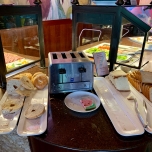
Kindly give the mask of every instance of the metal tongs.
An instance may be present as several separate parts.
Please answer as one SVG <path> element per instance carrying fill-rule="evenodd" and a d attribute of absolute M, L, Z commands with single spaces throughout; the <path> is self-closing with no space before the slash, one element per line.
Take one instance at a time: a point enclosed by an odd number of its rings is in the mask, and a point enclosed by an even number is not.
<path fill-rule="evenodd" d="M 133 99 L 135 103 L 135 110 L 140 121 L 145 129 L 148 129 L 152 131 L 152 127 L 151 129 L 150 126 L 148 124 L 147 118 L 147 114 L 148 110 L 147 112 L 147 106 L 144 100 L 143 101 L 143 105 L 146 116 L 146 120 L 143 119 L 142 115 L 141 115 L 139 110 L 138 107 L 138 103 L 136 99 L 136 98 Z"/>
<path fill-rule="evenodd" d="M 141 122 L 144 128 L 147 128 L 147 124 L 148 126 L 147 122 L 144 121 L 143 117 L 142 117 L 138 108 L 138 103 L 136 99 L 137 98 L 134 98 L 135 106 L 135 110 L 139 119 Z"/>

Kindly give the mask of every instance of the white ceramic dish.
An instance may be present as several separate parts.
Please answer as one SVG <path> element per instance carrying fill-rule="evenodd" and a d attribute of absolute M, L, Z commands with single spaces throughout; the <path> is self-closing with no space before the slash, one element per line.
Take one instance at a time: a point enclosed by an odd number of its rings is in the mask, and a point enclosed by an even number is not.
<path fill-rule="evenodd" d="M 114 127 L 119 134 L 123 136 L 132 136 L 139 135 L 143 134 L 145 130 L 137 117 L 137 116 L 133 107 L 134 107 L 134 102 L 130 103 L 127 99 L 127 96 L 131 93 L 129 92 L 125 93 L 125 95 L 123 95 L 118 91 L 115 88 L 111 83 L 110 81 L 105 78 L 101 77 L 95 77 L 94 80 L 94 88 L 97 94 L 100 99 L 102 104 Z M 126 94 L 126 98 L 125 96 Z"/>
<path fill-rule="evenodd" d="M 68 94 L 64 100 L 65 105 L 70 109 L 76 112 L 85 113 L 91 112 L 96 110 L 100 105 L 100 100 L 95 94 L 85 91 L 77 91 L 72 93 L 69 94 L 69 96 Z M 96 105 L 96 108 L 91 110 L 86 111 L 81 104 L 80 101 L 83 97 L 88 97 L 93 100 L 93 101 Z"/>
<path fill-rule="evenodd" d="M 1 107 L 2 104 L 6 102 L 5 101 L 10 98 L 11 99 L 15 99 L 16 101 L 16 99 L 20 101 L 20 102 L 24 102 L 24 97 L 20 96 L 16 96 L 8 95 L 7 91 L 6 91 L 2 98 L 0 102 L 0 134 L 7 134 L 11 132 L 15 129 L 16 126 L 20 115 L 21 109 L 16 112 L 16 113 L 4 115 L 2 114 Z"/>
<path fill-rule="evenodd" d="M 17 134 L 20 136 L 29 136 L 38 135 L 44 133 L 47 127 L 47 122 L 48 100 L 48 85 L 42 90 L 37 90 L 32 92 L 30 96 L 25 99 L 24 105 L 20 118 L 17 129 Z M 29 105 L 30 104 L 34 104 L 35 102 L 44 104 L 45 108 L 45 111 L 41 117 L 34 119 L 29 119 L 25 118 L 24 114 L 27 109 Z"/>

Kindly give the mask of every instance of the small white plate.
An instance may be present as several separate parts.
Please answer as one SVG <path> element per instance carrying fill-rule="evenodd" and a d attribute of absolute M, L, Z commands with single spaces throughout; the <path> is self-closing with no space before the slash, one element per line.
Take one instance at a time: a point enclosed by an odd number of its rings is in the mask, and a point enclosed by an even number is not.
<path fill-rule="evenodd" d="M 99 98 L 94 94 L 86 91 L 78 91 L 71 93 L 69 95 L 68 94 L 64 100 L 65 105 L 70 109 L 74 111 L 82 113 L 86 113 L 91 112 L 95 110 L 100 106 L 100 102 L 101 102 Z M 93 100 L 96 105 L 96 108 L 95 108 L 91 110 L 86 111 L 83 107 L 80 102 L 80 100 L 82 97 L 86 97 L 86 96 Z"/>

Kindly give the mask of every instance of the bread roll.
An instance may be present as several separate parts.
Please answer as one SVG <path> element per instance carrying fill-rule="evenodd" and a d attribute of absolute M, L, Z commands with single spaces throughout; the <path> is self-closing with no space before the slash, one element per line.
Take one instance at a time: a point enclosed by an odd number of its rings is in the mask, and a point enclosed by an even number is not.
<path fill-rule="evenodd" d="M 135 89 L 142 93 L 148 100 L 152 102 L 152 84 L 143 83 L 143 79 L 142 76 L 144 75 L 142 75 L 140 70 L 137 70 L 133 72 L 128 74 L 127 76 L 129 81 Z"/>
<path fill-rule="evenodd" d="M 130 73 L 127 75 L 129 83 L 130 82 L 134 88 L 140 92 L 141 92 L 142 88 L 141 90 L 142 85 L 141 80 L 141 76 L 139 71 L 135 71 L 131 73 Z"/>
<path fill-rule="evenodd" d="M 152 84 L 142 84 L 142 93 L 148 100 L 152 102 Z"/>

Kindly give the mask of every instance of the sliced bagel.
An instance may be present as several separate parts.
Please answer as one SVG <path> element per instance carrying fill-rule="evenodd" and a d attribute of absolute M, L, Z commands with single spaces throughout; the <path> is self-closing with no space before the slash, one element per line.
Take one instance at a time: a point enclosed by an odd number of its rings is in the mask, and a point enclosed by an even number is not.
<path fill-rule="evenodd" d="M 23 87 L 29 90 L 34 90 L 35 88 L 32 82 L 27 76 L 24 76 L 20 78 L 21 84 Z"/>
<path fill-rule="evenodd" d="M 32 82 L 35 87 L 40 90 L 44 88 L 48 83 L 48 76 L 47 78 L 46 74 L 40 73 L 38 74 L 34 77 L 32 78 Z"/>
<path fill-rule="evenodd" d="M 41 72 L 36 72 L 32 77 L 31 79 L 33 79 L 36 75 L 41 74 L 45 74 Z"/>
<path fill-rule="evenodd" d="M 45 106 L 42 104 L 39 103 L 35 104 L 31 104 L 25 112 L 25 117 L 29 119 L 34 119 L 40 117 L 45 111 Z"/>
<path fill-rule="evenodd" d="M 22 86 L 19 87 L 15 90 L 17 94 L 21 95 L 22 96 L 30 96 L 31 92 L 31 90 L 26 89 Z"/>
<path fill-rule="evenodd" d="M 16 79 L 12 79 L 8 81 L 7 82 L 7 90 L 8 94 L 13 95 L 17 95 L 16 91 L 15 90 L 21 86 L 21 84 L 20 80 Z"/>
<path fill-rule="evenodd" d="M 22 108 L 23 104 L 24 103 L 18 100 L 10 100 L 12 99 L 9 100 L 2 104 L 2 113 L 4 114 L 13 113 L 17 111 Z"/>
<path fill-rule="evenodd" d="M 32 78 L 32 74 L 30 73 L 20 73 L 22 74 L 18 74 L 13 77 L 13 79 L 19 79 L 23 77 L 24 76 L 28 77 L 30 80 Z"/>

